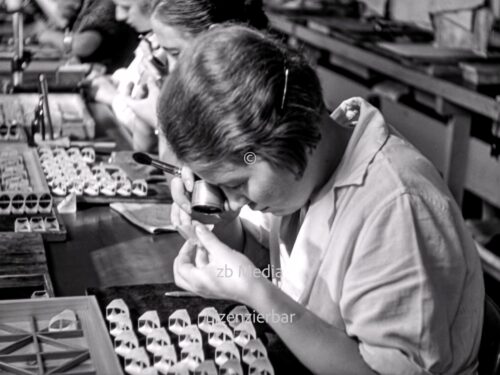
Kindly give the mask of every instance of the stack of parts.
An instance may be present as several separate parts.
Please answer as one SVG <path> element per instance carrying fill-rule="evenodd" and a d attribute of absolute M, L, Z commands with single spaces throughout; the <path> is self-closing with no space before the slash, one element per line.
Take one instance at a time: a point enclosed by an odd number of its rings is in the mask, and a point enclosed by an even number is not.
<path fill-rule="evenodd" d="M 53 213 L 53 202 L 52 197 L 48 191 L 34 191 L 28 170 L 25 164 L 23 153 L 13 150 L 0 152 L 0 220 L 2 224 L 1 231 L 30 232 L 59 232 L 61 228 L 57 218 Z"/>
<path fill-rule="evenodd" d="M 138 335 L 134 330 L 134 325 L 130 317 L 129 308 L 122 299 L 115 299 L 106 306 L 106 318 L 109 324 L 109 332 L 113 338 L 115 351 L 121 359 L 126 373 L 133 375 L 161 374 L 166 375 L 188 375 L 192 373 L 202 375 L 211 375 L 224 374 L 243 375 L 245 367 L 248 373 L 254 375 L 274 375 L 274 369 L 268 358 L 267 351 L 261 340 L 257 337 L 256 330 L 251 320 L 252 316 L 245 306 L 236 306 L 226 317 L 226 322 L 222 319 L 218 311 L 213 307 L 206 307 L 198 314 L 196 322 L 192 322 L 189 313 L 184 309 L 175 310 L 168 318 L 168 327 L 162 327 L 160 318 L 156 310 L 146 311 L 138 318 L 137 327 Z"/>
<path fill-rule="evenodd" d="M 39 151 L 41 165 L 46 177 L 47 182 L 52 192 L 56 196 L 65 196 L 72 193 L 79 197 L 85 196 L 92 197 L 96 197 L 100 196 L 107 197 L 146 197 L 148 194 L 148 184 L 144 179 L 130 180 L 127 175 L 121 168 L 106 164 L 96 164 L 96 154 L 94 149 L 89 147 L 80 149 L 76 147 L 68 148 L 70 149 L 60 148 L 41 147 Z"/>

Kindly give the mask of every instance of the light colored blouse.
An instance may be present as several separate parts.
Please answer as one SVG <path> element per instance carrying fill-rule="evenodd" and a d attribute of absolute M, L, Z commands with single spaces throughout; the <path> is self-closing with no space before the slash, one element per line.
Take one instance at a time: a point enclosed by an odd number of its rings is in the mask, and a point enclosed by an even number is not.
<path fill-rule="evenodd" d="M 466 228 L 460 211 L 434 166 L 411 145 L 386 124 L 380 112 L 361 98 L 353 98 L 344 102 L 332 113 L 332 118 L 342 126 L 355 128 L 339 167 L 329 181 L 301 212 L 285 217 L 276 217 L 244 209 L 240 215 L 245 228 L 270 250 L 271 266 L 275 276 L 274 282 L 286 293 L 325 321 L 343 330 L 359 342 L 359 350 L 366 363 L 379 374 L 475 374 L 483 317 L 484 289 L 480 261 L 472 239 Z M 288 225 L 298 220 L 300 225 L 293 249 L 287 249 L 283 240 L 296 225 Z"/>

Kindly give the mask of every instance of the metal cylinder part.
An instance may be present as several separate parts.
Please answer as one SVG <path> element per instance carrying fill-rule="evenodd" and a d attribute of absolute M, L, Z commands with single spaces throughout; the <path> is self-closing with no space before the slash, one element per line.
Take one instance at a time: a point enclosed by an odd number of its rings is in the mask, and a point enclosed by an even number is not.
<path fill-rule="evenodd" d="M 203 180 L 196 180 L 194 184 L 191 201 L 193 210 L 199 212 L 209 214 L 221 213 L 224 209 L 225 198 L 221 190 L 217 187 L 213 185 L 209 184 Z"/>

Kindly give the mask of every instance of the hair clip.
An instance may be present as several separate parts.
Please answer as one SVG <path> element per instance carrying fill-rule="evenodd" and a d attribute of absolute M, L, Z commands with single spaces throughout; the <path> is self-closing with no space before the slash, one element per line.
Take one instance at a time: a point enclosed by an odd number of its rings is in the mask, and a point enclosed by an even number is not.
<path fill-rule="evenodd" d="M 20 138 L 20 129 L 21 129 L 19 124 L 17 121 L 13 121 L 9 123 L 3 122 L 5 123 L 0 124 L 0 140 L 19 140 Z"/>
<path fill-rule="evenodd" d="M 195 344 L 191 344 L 182 348 L 181 353 L 181 362 L 186 363 L 190 371 L 194 371 L 205 359 L 205 357 L 201 343 L 197 343 Z"/>
<path fill-rule="evenodd" d="M 14 229 L 16 233 L 19 232 L 19 233 L 26 232 L 31 232 L 31 228 L 30 223 L 28 218 L 16 218 L 15 221 L 15 229 Z"/>
<path fill-rule="evenodd" d="M 59 196 L 63 196 L 67 195 L 67 184 L 65 179 L 59 178 L 60 179 L 55 179 L 53 182 L 52 189 L 52 193 L 55 195 Z"/>
<path fill-rule="evenodd" d="M 9 215 L 11 212 L 11 198 L 8 193 L 3 192 L 1 193 L 0 194 L 0 215 Z"/>
<path fill-rule="evenodd" d="M 68 156 L 68 155 L 65 149 L 61 147 L 57 147 L 53 149 L 52 154 L 54 158 L 63 158 Z"/>
<path fill-rule="evenodd" d="M 105 167 L 104 167 L 101 165 L 96 165 L 91 168 L 91 170 L 92 174 L 98 179 L 107 174 Z"/>
<path fill-rule="evenodd" d="M 78 324 L 76 315 L 74 311 L 69 309 L 66 309 L 60 313 L 50 319 L 48 327 L 48 331 L 51 332 L 72 331 L 78 329 Z"/>
<path fill-rule="evenodd" d="M 81 149 L 81 156 L 84 162 L 85 162 L 88 164 L 94 163 L 96 159 L 96 156 L 95 149 L 94 149 L 90 147 L 86 147 Z"/>
<path fill-rule="evenodd" d="M 182 361 L 175 364 L 170 368 L 166 374 L 171 375 L 189 375 L 189 368 L 187 363 Z"/>
<path fill-rule="evenodd" d="M 120 314 L 122 315 L 117 315 L 115 319 L 111 320 L 109 323 L 109 331 L 111 336 L 115 337 L 119 336 L 122 332 L 127 331 L 132 331 L 133 327 L 132 326 L 132 322 L 129 316 L 124 314 Z"/>
<path fill-rule="evenodd" d="M 224 323 L 217 323 L 212 327 L 212 331 L 209 334 L 209 338 L 208 342 L 211 346 L 216 347 L 227 341 L 233 341 L 234 337 L 233 333 L 229 327 Z"/>
<path fill-rule="evenodd" d="M 243 353 L 242 358 L 244 362 L 250 365 L 252 363 L 257 359 L 262 358 L 267 358 L 267 351 L 260 339 L 255 339 L 249 341 L 243 348 Z"/>
<path fill-rule="evenodd" d="M 60 226 L 58 221 L 56 217 L 44 217 L 44 219 L 45 231 L 50 232 L 56 232 L 60 230 Z"/>
<path fill-rule="evenodd" d="M 153 310 L 149 310 L 151 311 L 147 311 L 139 317 L 138 322 L 138 331 L 145 336 L 147 336 L 151 331 L 155 329 L 160 328 L 160 320 L 157 311 Z"/>
<path fill-rule="evenodd" d="M 131 351 L 139 346 L 137 337 L 133 331 L 124 331 L 115 337 L 114 344 L 114 349 L 117 354 L 123 357 L 127 357 Z"/>
<path fill-rule="evenodd" d="M 215 361 L 218 366 L 221 366 L 229 360 L 233 359 L 234 360 L 240 361 L 240 354 L 236 345 L 232 342 L 225 342 L 215 348 Z"/>
<path fill-rule="evenodd" d="M 240 361 L 233 360 L 229 360 L 223 364 L 220 368 L 219 375 L 244 375 L 243 370 Z"/>
<path fill-rule="evenodd" d="M 45 230 L 45 226 L 44 219 L 41 217 L 31 217 L 30 219 L 30 223 L 31 231 L 34 232 L 44 232 Z"/>
<path fill-rule="evenodd" d="M 109 196 L 115 196 L 117 192 L 117 183 L 115 180 L 109 179 L 102 179 L 100 182 L 100 192 L 102 195 Z"/>
<path fill-rule="evenodd" d="M 150 366 L 150 361 L 148 356 L 144 348 L 140 347 L 137 347 L 129 351 L 129 352 L 125 358 L 125 370 L 128 374 L 133 375 L 137 375 L 144 374 Z"/>
<path fill-rule="evenodd" d="M 194 371 L 194 375 L 218 375 L 217 370 L 217 369 L 213 360 L 206 360 L 204 361 L 198 365 Z"/>
<path fill-rule="evenodd" d="M 189 325 L 182 330 L 178 336 L 178 343 L 179 347 L 183 348 L 189 345 L 198 343 L 199 344 L 203 343 L 202 342 L 202 338 L 201 333 L 196 325 Z"/>
<path fill-rule="evenodd" d="M 30 193 L 26 196 L 25 201 L 25 213 L 28 214 L 35 214 L 38 212 L 39 198 L 36 194 L 32 193 Z"/>
<path fill-rule="evenodd" d="M 169 336 L 164 327 L 159 327 L 161 328 L 156 328 L 150 331 L 146 339 L 146 349 L 154 355 L 158 355 L 162 353 L 164 348 L 172 344 Z"/>
<path fill-rule="evenodd" d="M 11 201 L 11 213 L 14 214 L 23 214 L 25 210 L 25 197 L 23 194 L 17 193 L 12 196 Z"/>
<path fill-rule="evenodd" d="M 135 196 L 143 197 L 147 196 L 148 190 L 148 186 L 147 182 L 143 179 L 137 179 L 132 182 L 132 194 L 137 195 Z"/>
<path fill-rule="evenodd" d="M 256 331 L 254 325 L 249 321 L 244 321 L 236 326 L 234 329 L 235 339 L 234 338 L 235 343 L 242 347 L 246 345 L 251 340 L 256 339 L 257 335 L 256 336 Z"/>
<path fill-rule="evenodd" d="M 199 329 L 207 333 L 210 332 L 214 324 L 221 322 L 220 315 L 214 307 L 205 307 L 198 315 L 198 319 L 197 321 Z"/>
<path fill-rule="evenodd" d="M 18 174 L 24 171 L 25 172 L 26 171 L 24 167 L 24 162 L 22 158 L 10 158 L 12 159 L 8 159 L 2 160 L 2 162 L 0 168 L 0 173 L 3 175 L 7 173 L 18 173 Z"/>
<path fill-rule="evenodd" d="M 111 172 L 111 177 L 114 181 L 118 182 L 122 182 L 128 180 L 128 177 L 126 173 L 122 170 L 119 170 L 112 173 Z"/>
<path fill-rule="evenodd" d="M 77 177 L 68 183 L 67 190 L 69 193 L 73 193 L 77 196 L 82 196 L 84 192 L 84 183 L 83 179 Z"/>
<path fill-rule="evenodd" d="M 287 92 L 288 88 L 288 82 L 289 70 L 286 63 L 286 58 L 285 61 L 285 68 L 284 73 L 285 77 L 284 86 L 281 104 L 281 111 L 283 111 L 286 99 Z"/>
<path fill-rule="evenodd" d="M 47 193 L 43 193 L 39 196 L 38 203 L 38 212 L 42 214 L 46 214 L 51 213 L 53 206 L 53 199 L 51 195 Z"/>
<path fill-rule="evenodd" d="M 127 305 L 124 301 L 123 299 L 119 298 L 120 299 L 115 299 L 110 302 L 106 307 L 106 319 L 110 322 L 114 320 L 120 315 L 124 315 L 128 317 L 130 316 L 129 311 L 129 309 Z"/>
<path fill-rule="evenodd" d="M 51 298 L 46 290 L 38 290 L 36 291 L 35 291 L 31 294 L 30 299 L 40 299 Z"/>
<path fill-rule="evenodd" d="M 11 158 L 16 157 L 20 157 L 20 155 L 18 151 L 14 150 L 10 150 L 8 151 L 4 151 L 0 152 L 0 157 L 2 160 Z"/>
<path fill-rule="evenodd" d="M 235 307 L 226 315 L 227 322 L 231 328 L 235 329 L 234 328 L 241 323 L 247 321 L 251 321 L 251 315 L 247 307 L 243 305 L 239 305 Z"/>
<path fill-rule="evenodd" d="M 87 181 L 84 185 L 84 194 L 88 195 L 89 196 L 97 196 L 99 195 L 100 187 L 98 182 L 90 180 L 91 181 Z"/>
<path fill-rule="evenodd" d="M 70 147 L 66 152 L 68 157 L 72 159 L 74 158 L 77 159 L 81 159 L 82 157 L 82 155 L 80 149 L 77 147 Z"/>
<path fill-rule="evenodd" d="M 169 316 L 168 321 L 168 329 L 177 335 L 181 335 L 180 334 L 186 327 L 191 325 L 191 320 L 189 315 L 186 309 L 180 309 L 175 311 Z"/>
<path fill-rule="evenodd" d="M 120 182 L 117 183 L 117 194 L 124 197 L 128 197 L 132 195 L 132 185 L 130 181 L 130 180 L 127 179 L 127 180 Z"/>
<path fill-rule="evenodd" d="M 168 345 L 162 348 L 158 353 L 154 355 L 154 367 L 162 374 L 167 374 L 171 367 L 177 363 L 177 356 L 175 348 L 173 345 Z"/>
<path fill-rule="evenodd" d="M 249 375 L 274 375 L 274 369 L 271 363 L 268 358 L 260 358 L 251 363 L 249 369 Z"/>

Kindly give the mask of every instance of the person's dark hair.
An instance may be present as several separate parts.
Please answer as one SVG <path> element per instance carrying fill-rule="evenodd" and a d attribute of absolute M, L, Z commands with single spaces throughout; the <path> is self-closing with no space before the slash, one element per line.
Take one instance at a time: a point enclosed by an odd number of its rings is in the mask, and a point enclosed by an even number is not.
<path fill-rule="evenodd" d="M 315 148 L 320 139 L 318 124 L 325 108 L 320 83 L 314 71 L 300 55 L 262 33 L 243 26 L 218 26 L 198 37 L 181 55 L 178 65 L 166 81 L 158 101 L 158 119 L 163 132 L 177 157 L 184 163 L 199 163 L 214 167 L 225 161 L 243 165 L 245 153 L 252 152 L 277 168 L 285 168 L 300 177 L 307 164 L 308 153 Z"/>
<path fill-rule="evenodd" d="M 156 7 L 162 0 L 139 0 L 139 8 L 142 14 L 149 16 L 151 16 Z"/>
<path fill-rule="evenodd" d="M 152 17 L 161 23 L 172 27 L 192 36 L 195 36 L 207 30 L 213 25 L 221 23 L 240 23 L 247 24 L 256 28 L 263 29 L 267 27 L 268 20 L 262 8 L 262 0 L 164 0 L 156 7 Z"/>

